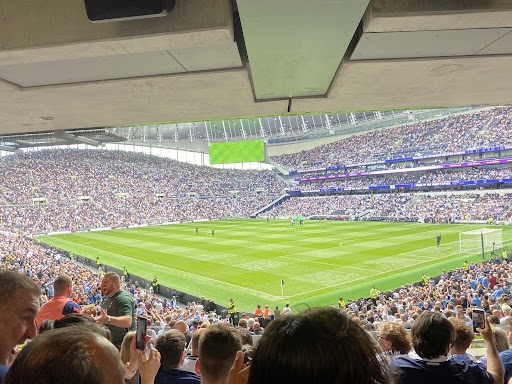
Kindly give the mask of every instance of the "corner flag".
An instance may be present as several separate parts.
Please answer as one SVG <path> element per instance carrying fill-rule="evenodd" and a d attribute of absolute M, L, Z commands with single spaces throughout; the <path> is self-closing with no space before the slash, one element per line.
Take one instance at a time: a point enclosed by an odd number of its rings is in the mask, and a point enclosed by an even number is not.
<path fill-rule="evenodd" d="M 283 288 L 284 284 L 284 281 L 281 277 L 281 296 L 284 297 L 284 286 Z"/>
<path fill-rule="evenodd" d="M 281 285 L 284 285 L 284 281 L 285 280 L 281 279 Z"/>

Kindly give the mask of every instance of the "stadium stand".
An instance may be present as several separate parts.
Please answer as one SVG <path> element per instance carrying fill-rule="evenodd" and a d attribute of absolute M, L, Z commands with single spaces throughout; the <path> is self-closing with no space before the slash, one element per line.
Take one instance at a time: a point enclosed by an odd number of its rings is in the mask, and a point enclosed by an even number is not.
<path fill-rule="evenodd" d="M 71 299 L 94 315 L 99 311 L 102 298 L 99 272 L 67 258 L 58 249 L 42 247 L 32 240 L 33 234 L 107 227 L 124 227 L 137 224 L 155 224 L 224 217 L 248 217 L 267 205 L 264 215 L 286 218 L 299 213 L 306 217 L 345 220 L 410 221 L 445 223 L 476 220 L 512 221 L 511 203 L 512 191 L 507 190 L 507 182 L 495 182 L 510 178 L 512 168 L 506 164 L 478 165 L 450 169 L 420 170 L 408 173 L 402 172 L 405 168 L 443 164 L 460 164 L 471 159 L 507 159 L 506 149 L 452 156 L 447 154 L 483 146 L 510 145 L 509 123 L 512 110 L 508 107 L 391 129 L 393 134 L 377 133 L 384 142 L 362 135 L 293 156 L 285 155 L 276 159 L 289 167 L 314 162 L 331 165 L 368 161 L 385 161 L 384 147 L 396 148 L 392 156 L 415 154 L 441 156 L 436 158 L 385 165 L 383 169 L 400 171 L 392 174 L 354 175 L 336 180 L 299 182 L 300 193 L 295 193 L 273 205 L 291 185 L 270 171 L 237 171 L 202 167 L 135 153 L 98 150 L 57 149 L 25 152 L 0 158 L 0 187 L 2 203 L 0 207 L 0 243 L 1 269 L 11 269 L 30 276 L 41 289 L 40 305 L 53 296 L 53 281 L 61 272 L 71 276 L 74 283 Z M 340 311 L 369 331 L 375 332 L 381 323 L 393 321 L 409 330 L 423 311 L 437 312 L 448 318 L 456 317 L 471 325 L 472 308 L 483 308 L 487 314 L 498 318 L 498 327 L 512 329 L 510 317 L 510 265 L 498 257 L 484 264 L 475 264 L 447 272 L 422 284 L 399 287 L 394 291 L 378 293 L 374 299 L 362 298 L 340 307 Z M 137 313 L 150 317 L 155 338 L 178 321 L 184 321 L 190 333 L 214 323 L 230 321 L 206 307 L 206 300 L 178 305 L 176 297 L 164 299 L 128 280 L 125 286 L 137 304 Z M 271 324 L 267 318 L 259 323 L 257 313 L 241 316 L 240 325 L 259 338 Z M 399 184 L 424 184 L 424 188 L 409 191 L 405 188 L 369 191 L 372 186 L 395 186 Z M 476 358 L 485 357 L 486 348 L 470 348 Z M 486 184 L 482 182 L 467 187 L 451 184 L 467 181 L 493 181 Z M 301 174 L 301 177 L 330 174 L 316 171 Z M 282 312 L 269 317 L 290 316 Z M 367 165 L 356 169 L 368 170 Z"/>
<path fill-rule="evenodd" d="M 299 212 L 306 217 L 317 218 L 344 219 L 358 219 L 361 212 L 369 212 L 363 219 L 377 221 L 417 221 L 441 223 L 448 223 L 460 220 L 486 220 L 491 216 L 494 220 L 509 221 L 511 217 L 510 206 L 511 194 L 486 193 L 482 194 L 455 194 L 449 195 L 441 193 L 409 194 L 391 194 L 338 195 L 332 196 L 299 197 L 288 200 L 270 212 L 271 216 L 282 217 L 288 217 Z"/>
<path fill-rule="evenodd" d="M 175 161 L 135 153 L 69 149 L 31 152 L 3 158 L 2 169 L 10 169 L 0 176 L 3 198 L 7 203 L 0 210 L 2 220 L 7 229 L 35 233 L 107 227 L 124 227 L 135 224 L 155 224 L 221 217 L 248 217 L 260 207 L 267 205 L 278 197 L 287 184 L 268 171 L 252 171 L 224 170 L 179 163 Z"/>
<path fill-rule="evenodd" d="M 471 148 L 486 148 L 496 146 L 506 146 L 512 143 L 510 135 L 510 126 L 511 106 L 506 106 L 469 114 L 465 114 L 436 120 L 420 122 L 366 133 L 361 135 L 353 136 L 328 144 L 319 146 L 307 151 L 273 157 L 272 160 L 290 170 L 296 170 L 313 163 L 316 167 L 327 167 L 337 165 L 347 165 L 420 155 L 423 157 L 448 154 L 467 150 Z"/>

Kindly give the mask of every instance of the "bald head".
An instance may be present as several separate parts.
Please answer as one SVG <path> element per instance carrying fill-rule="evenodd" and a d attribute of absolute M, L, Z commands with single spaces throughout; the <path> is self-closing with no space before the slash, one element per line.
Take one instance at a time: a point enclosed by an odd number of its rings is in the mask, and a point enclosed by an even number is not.
<path fill-rule="evenodd" d="M 71 277 L 65 274 L 60 274 L 55 280 L 53 285 L 54 285 L 55 296 L 68 296 L 71 294 L 72 286 L 72 281 Z"/>

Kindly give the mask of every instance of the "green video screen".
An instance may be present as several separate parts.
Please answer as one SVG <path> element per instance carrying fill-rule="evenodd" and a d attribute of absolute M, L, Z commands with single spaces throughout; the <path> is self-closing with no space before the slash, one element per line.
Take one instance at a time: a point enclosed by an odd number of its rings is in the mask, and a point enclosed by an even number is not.
<path fill-rule="evenodd" d="M 209 149 L 210 164 L 226 164 L 233 163 L 256 162 L 261 162 L 265 160 L 264 144 L 264 140 L 252 140 L 250 141 L 229 142 L 221 143 L 211 143 Z"/>

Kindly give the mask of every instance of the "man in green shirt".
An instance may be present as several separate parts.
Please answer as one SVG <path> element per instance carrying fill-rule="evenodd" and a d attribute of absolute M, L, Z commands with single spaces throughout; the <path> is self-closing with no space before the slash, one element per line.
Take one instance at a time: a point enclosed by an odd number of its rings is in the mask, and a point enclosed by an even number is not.
<path fill-rule="evenodd" d="M 98 324 L 103 324 L 107 326 L 111 332 L 112 336 L 112 343 L 119 349 L 126 333 L 131 330 L 135 330 L 136 325 L 135 316 L 135 303 L 133 298 L 127 290 L 122 289 L 119 275 L 114 272 L 109 272 L 104 275 L 101 283 L 101 287 L 104 298 L 103 300 L 101 314 L 95 319 Z"/>

